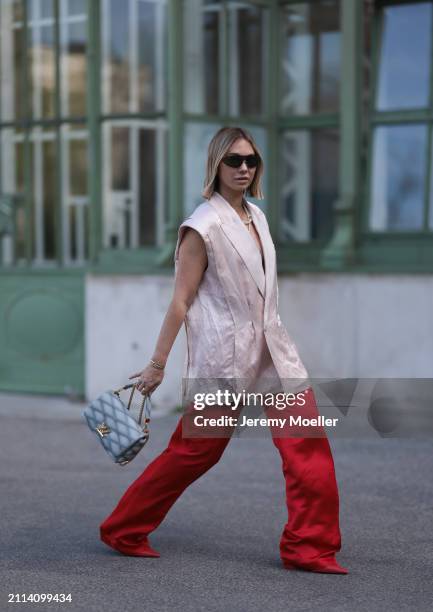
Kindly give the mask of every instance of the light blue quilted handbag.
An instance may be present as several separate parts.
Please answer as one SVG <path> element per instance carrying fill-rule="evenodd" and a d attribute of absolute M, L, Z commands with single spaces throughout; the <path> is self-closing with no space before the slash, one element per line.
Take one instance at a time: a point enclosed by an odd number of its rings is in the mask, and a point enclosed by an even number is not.
<path fill-rule="evenodd" d="M 149 440 L 149 431 L 148 427 L 151 411 L 150 395 L 144 395 L 140 402 L 138 419 L 134 417 L 131 409 L 133 396 L 136 388 L 135 384 L 128 384 L 115 391 L 108 391 L 102 394 L 83 410 L 82 414 L 91 430 L 97 435 L 105 450 L 115 463 L 123 466 L 129 463 Z M 132 388 L 127 407 L 120 397 L 120 392 Z"/>

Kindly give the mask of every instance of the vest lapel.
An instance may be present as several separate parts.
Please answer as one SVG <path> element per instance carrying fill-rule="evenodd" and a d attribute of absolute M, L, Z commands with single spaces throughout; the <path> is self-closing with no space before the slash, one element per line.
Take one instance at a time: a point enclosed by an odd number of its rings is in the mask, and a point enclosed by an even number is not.
<path fill-rule="evenodd" d="M 249 210 L 253 217 L 254 222 L 262 244 L 264 254 L 265 270 L 265 288 L 266 292 L 265 296 L 265 316 L 266 318 L 271 305 L 270 303 L 273 287 L 275 283 L 276 274 L 275 253 L 273 242 L 270 235 L 266 219 L 263 219 L 261 215 L 257 214 L 251 206 L 249 206 Z"/>
<path fill-rule="evenodd" d="M 255 282 L 262 296 L 265 298 L 265 274 L 262 266 L 261 255 L 253 237 L 247 230 L 239 216 L 231 206 L 217 191 L 213 195 L 208 202 L 213 206 L 220 218 L 222 230 L 242 259 Z M 265 267 L 267 271 L 270 260 L 269 253 L 267 256 L 267 246 L 263 228 L 258 217 L 254 212 L 251 206 L 247 206 L 250 212 L 261 240 L 264 253 Z"/>

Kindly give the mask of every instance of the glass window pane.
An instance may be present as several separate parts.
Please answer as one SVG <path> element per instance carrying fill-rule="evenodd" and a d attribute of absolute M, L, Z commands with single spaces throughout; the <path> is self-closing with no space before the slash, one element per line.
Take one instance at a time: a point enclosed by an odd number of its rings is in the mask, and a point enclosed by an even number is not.
<path fill-rule="evenodd" d="M 88 258 L 88 218 L 89 214 L 88 183 L 88 153 L 87 142 L 88 138 L 85 125 L 76 124 L 72 126 L 64 125 L 61 130 L 62 140 L 62 183 L 63 191 L 62 195 L 63 211 L 62 219 L 63 225 L 62 239 L 63 255 L 66 264 L 81 264 Z"/>
<path fill-rule="evenodd" d="M 0 217 L 9 217 L 10 236 L 6 237 L 9 246 L 4 253 L 5 243 L 0 237 L 0 249 L 5 257 L 4 263 L 19 263 L 26 259 L 26 241 L 27 221 L 25 213 L 24 188 L 25 157 L 23 132 L 21 130 L 5 129 L 1 131 L 1 179 L 0 192 L 8 201 L 7 206 L 0 211 Z"/>
<path fill-rule="evenodd" d="M 26 212 L 25 185 L 26 163 L 31 163 L 31 159 L 30 155 L 27 162 L 26 155 L 23 132 L 19 131 L 17 133 L 15 149 L 15 184 L 12 189 L 12 193 L 16 193 L 19 197 L 17 212 L 15 222 L 15 263 L 25 262 L 27 258 L 28 238 L 28 230 L 30 221 Z M 30 151 L 30 146 L 28 145 Z"/>
<path fill-rule="evenodd" d="M 220 45 L 222 10 L 221 2 L 214 2 L 210 3 L 203 0 L 185 0 L 184 5 L 184 105 L 186 112 L 195 113 L 217 114 L 220 108 Z"/>
<path fill-rule="evenodd" d="M 165 84 L 167 76 L 167 12 L 165 0 L 127 0 L 120 2 L 116 0 L 103 0 L 103 84 L 104 110 L 108 113 L 149 112 L 165 109 Z"/>
<path fill-rule="evenodd" d="M 133 183 L 132 178 L 133 166 L 136 156 L 131 155 L 131 149 L 133 136 L 131 128 L 132 121 L 129 125 L 117 125 L 108 121 L 103 127 L 104 171 L 104 192 L 103 196 L 104 218 L 104 246 L 108 248 L 124 248 L 128 246 L 130 241 L 131 209 L 133 202 Z"/>
<path fill-rule="evenodd" d="M 340 2 L 336 0 L 323 0 L 319 2 L 292 4 L 281 7 L 281 47 L 282 51 L 280 77 L 280 111 L 286 115 L 291 115 L 339 111 L 340 63 L 340 32 L 339 20 Z"/>
<path fill-rule="evenodd" d="M 308 241 L 317 239 L 325 240 L 331 237 L 334 222 L 333 207 L 338 196 L 339 184 L 339 132 L 333 129 L 322 129 L 313 131 L 301 130 L 285 132 L 281 142 L 281 165 L 280 169 L 281 209 L 280 240 L 285 241 Z"/>
<path fill-rule="evenodd" d="M 113 126 L 111 130 L 112 141 L 111 144 L 111 157 L 112 169 L 111 174 L 112 178 L 111 185 L 113 190 L 119 191 L 130 190 L 130 127 L 115 127 Z"/>
<path fill-rule="evenodd" d="M 24 112 L 24 97 L 23 82 L 25 60 L 23 18 L 23 10 L 21 0 L 4 0 L 0 5 L 0 73 L 1 117 L 2 121 L 10 121 L 23 118 Z"/>
<path fill-rule="evenodd" d="M 163 244 L 165 223 L 164 212 L 166 208 L 166 184 L 167 148 L 165 127 L 153 128 L 149 123 L 134 120 L 106 122 L 104 126 L 104 149 L 106 157 L 103 200 L 104 206 L 104 243 L 107 248 L 136 248 Z"/>
<path fill-rule="evenodd" d="M 76 207 L 70 205 L 67 209 L 68 213 L 68 217 L 67 221 L 69 228 L 70 253 L 70 259 L 73 260 L 77 259 L 77 247 L 76 249 L 77 241 L 77 214 Z"/>
<path fill-rule="evenodd" d="M 401 125 L 392 127 L 384 126 L 376 128 L 374 133 L 372 165 L 370 219 L 370 228 L 377 231 L 396 230 L 410 230 L 421 229 L 423 225 L 426 174 L 427 166 L 427 127 L 422 125 Z"/>
<path fill-rule="evenodd" d="M 60 27 L 61 49 L 61 81 L 62 103 L 62 112 L 63 116 L 86 116 L 86 80 L 87 64 L 86 60 L 87 34 L 86 12 L 74 15 L 72 18 L 69 16 L 71 0 L 64 0 L 61 6 L 62 16 Z"/>
<path fill-rule="evenodd" d="M 156 134 L 154 130 L 146 129 L 139 130 L 139 155 L 140 165 L 138 171 L 139 181 L 139 225 L 140 233 L 139 242 L 140 246 L 150 246 L 154 244 L 156 239 L 156 209 L 157 203 L 156 180 L 156 157 L 155 152 L 156 140 L 155 138 Z"/>
<path fill-rule="evenodd" d="M 87 171 L 88 167 L 87 148 L 87 141 L 80 138 L 81 139 L 71 139 L 69 144 L 70 176 L 69 194 L 81 196 L 88 194 L 87 181 Z"/>
<path fill-rule="evenodd" d="M 42 145 L 42 181 L 40 194 L 43 208 L 43 229 L 44 255 L 45 259 L 49 260 L 54 259 L 56 255 L 55 242 L 55 209 L 57 200 L 56 185 L 56 178 L 57 174 L 56 163 L 56 149 L 55 142 L 51 141 L 45 141 Z"/>
<path fill-rule="evenodd" d="M 24 142 L 20 139 L 16 144 L 15 149 L 16 159 L 15 170 L 16 168 L 15 177 L 15 184 L 12 188 L 12 192 L 15 193 L 24 194 L 25 188 L 25 159 Z"/>
<path fill-rule="evenodd" d="M 428 223 L 429 229 L 433 230 L 433 157 L 431 157 L 430 162 L 431 165 L 430 170 L 430 187 L 429 200 Z M 433 133 L 431 137 L 432 138 L 431 149 L 433 152 Z"/>
<path fill-rule="evenodd" d="M 89 221 L 89 210 L 88 201 L 77 201 L 71 200 L 69 204 L 66 208 L 66 213 L 64 216 L 64 221 L 66 225 L 66 243 L 63 245 L 65 253 L 65 260 L 66 264 L 83 264 L 88 258 L 88 243 Z"/>
<path fill-rule="evenodd" d="M 0 192 L 4 194 L 14 194 L 23 189 L 23 163 L 24 159 L 23 152 L 23 131 L 6 128 L 1 131 L 0 156 L 1 164 L 0 175 L 1 179 L 0 188 Z M 18 155 L 18 149 L 21 153 Z"/>
<path fill-rule="evenodd" d="M 32 212 L 31 217 L 32 225 L 31 229 L 33 246 L 33 257 L 37 264 L 54 259 L 56 255 L 55 242 L 55 224 L 57 195 L 56 190 L 57 158 L 55 135 L 52 131 L 35 128 L 30 135 L 31 143 L 31 166 L 30 170 L 32 190 Z"/>
<path fill-rule="evenodd" d="M 53 0 L 28 0 L 28 16 L 29 20 L 38 20 L 46 18 L 53 18 L 54 14 Z"/>
<path fill-rule="evenodd" d="M 170 219 L 170 204 L 168 196 L 169 192 L 169 173 L 170 172 L 166 171 L 161 184 L 163 189 L 164 209 L 163 221 L 164 225 L 164 234 L 161 238 L 161 242 L 164 243 L 165 241 L 165 231 L 166 227 L 168 227 Z M 168 130 L 165 130 L 163 134 L 162 155 L 168 166 L 169 156 L 169 135 Z"/>
<path fill-rule="evenodd" d="M 228 10 L 229 66 L 229 111 L 231 115 L 246 114 L 260 114 L 264 112 L 265 106 L 264 98 L 266 89 L 263 85 L 266 72 L 265 66 L 267 43 L 266 36 L 267 10 L 240 2 L 227 5 Z"/>
<path fill-rule="evenodd" d="M 204 197 L 201 195 L 204 185 L 206 158 L 208 145 L 211 139 L 217 130 L 222 126 L 218 124 L 210 123 L 201 124 L 199 123 L 186 123 L 184 133 L 184 218 L 188 215 L 201 203 L 205 201 Z"/>
<path fill-rule="evenodd" d="M 15 213 L 15 225 L 14 248 L 14 260 L 16 264 L 26 262 L 27 246 L 27 237 L 26 233 L 27 229 L 26 213 L 25 208 L 25 202 L 23 198 L 17 199 L 17 205 Z"/>
<path fill-rule="evenodd" d="M 167 40 L 166 21 L 166 3 L 142 1 L 138 5 L 138 69 L 137 73 L 138 101 L 138 111 L 143 112 L 149 112 L 157 110 L 163 110 L 165 105 L 165 86 L 167 74 L 166 57 Z"/>
<path fill-rule="evenodd" d="M 383 9 L 383 29 L 380 54 L 377 106 L 378 110 L 387 110 L 405 108 L 422 107 L 428 105 L 429 89 L 430 85 L 429 80 L 431 56 L 432 18 L 432 6 L 430 2 L 411 4 L 387 7 Z"/>
<path fill-rule="evenodd" d="M 129 111 L 130 101 L 130 61 L 129 42 L 130 38 L 129 15 L 129 0 L 122 2 L 116 0 L 105 0 L 104 5 L 105 29 L 104 60 L 105 67 L 103 76 L 106 80 L 105 103 L 107 112 L 120 113 Z"/>
<path fill-rule="evenodd" d="M 68 14 L 71 15 L 86 15 L 87 11 L 87 0 L 67 0 L 67 6 Z"/>
<path fill-rule="evenodd" d="M 55 58 L 55 41 L 54 21 L 52 17 L 52 0 L 47 0 L 41 4 L 36 0 L 31 0 L 29 4 L 31 11 L 31 19 L 29 23 L 29 44 L 28 55 L 29 89 L 28 93 L 32 111 L 32 117 L 37 118 L 50 118 L 54 116 L 55 110 L 55 95 L 56 81 Z"/>

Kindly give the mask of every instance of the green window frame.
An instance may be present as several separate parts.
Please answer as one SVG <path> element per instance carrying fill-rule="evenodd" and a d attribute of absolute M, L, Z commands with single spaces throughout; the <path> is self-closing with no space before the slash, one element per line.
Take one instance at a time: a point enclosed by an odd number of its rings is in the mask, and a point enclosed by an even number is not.
<path fill-rule="evenodd" d="M 249 5 L 267 8 L 268 51 L 263 86 L 267 90 L 266 104 L 261 114 L 236 116 L 227 105 L 227 70 L 221 70 L 220 112 L 213 114 L 186 112 L 184 108 L 184 39 L 183 18 L 184 0 L 167 0 L 167 81 L 169 88 L 166 109 L 155 112 L 110 113 L 103 108 L 101 74 L 102 0 L 87 0 L 86 78 L 87 82 L 86 115 L 63 117 L 61 91 L 56 86 L 53 116 L 34 119 L 28 111 L 25 117 L 5 120 L 0 117 L 0 134 L 13 130 L 24 146 L 24 189 L 20 194 L 0 193 L 0 233 L 10 230 L 12 209 L 30 216 L 33 190 L 30 166 L 33 133 L 35 129 L 52 133 L 56 156 L 55 190 L 58 195 L 54 224 L 56 257 L 51 267 L 40 266 L 44 273 L 63 271 L 67 274 L 78 274 L 88 270 L 97 273 L 145 273 L 172 274 L 174 249 L 178 227 L 185 216 L 183 161 L 185 133 L 188 125 L 241 125 L 262 130 L 266 137 L 264 154 L 267 168 L 278 169 L 281 159 L 281 137 L 287 131 L 335 130 L 340 135 L 338 196 L 333 207 L 333 232 L 329 239 L 289 242 L 280 240 L 280 195 L 282 178 L 280 170 L 265 174 L 265 210 L 277 250 L 279 272 L 325 271 L 394 272 L 431 272 L 433 265 L 432 230 L 371 232 L 368 225 L 371 201 L 370 189 L 373 152 L 373 135 L 377 125 L 427 125 L 429 133 L 426 184 L 433 182 L 432 169 L 433 107 L 400 111 L 377 111 L 374 106 L 377 83 L 381 26 L 380 7 L 401 4 L 416 4 L 418 0 L 376 0 L 372 24 L 372 80 L 374 87 L 365 116 L 361 108 L 364 93 L 361 87 L 363 72 L 363 2 L 356 0 L 340 0 L 341 70 L 339 111 L 285 116 L 280 111 L 281 86 L 279 68 L 281 53 L 279 30 L 281 8 L 291 4 L 308 4 L 311 0 L 248 0 Z M 156 121 L 165 126 L 167 153 L 164 235 L 159 235 L 156 246 L 114 249 L 104 247 L 103 205 L 104 125 L 123 121 L 140 123 Z M 87 198 L 91 205 L 88 209 L 88 257 L 84 257 L 83 243 L 78 247 L 80 255 L 74 265 L 70 265 L 62 231 L 66 204 L 62 189 L 66 176 L 62 160 L 69 129 L 73 133 L 72 141 L 87 133 L 89 165 Z M 37 268 L 32 260 L 33 240 L 28 226 L 19 246 L 24 255 L 20 266 L 0 267 L 0 272 L 8 274 Z M 55 15 L 55 77 L 58 84 L 62 82 L 61 50 L 62 38 L 59 22 L 61 0 L 53 0 Z M 20 77 L 26 103 L 30 100 L 27 84 L 29 67 L 25 61 Z M 69 203 L 74 206 L 85 206 L 82 192 L 71 194 Z M 228 36 L 220 55 L 224 67 L 229 60 Z M 367 132 L 365 161 L 363 154 L 361 132 L 364 126 Z M 433 101 L 433 69 L 431 65 L 430 80 L 430 101 Z M 29 44 L 29 32 L 25 27 L 24 41 Z M 82 146 L 76 142 L 76 156 Z M 424 210 L 424 227 L 428 219 Z"/>
<path fill-rule="evenodd" d="M 274 68 L 274 88 L 275 92 L 274 111 L 277 118 L 275 122 L 274 149 L 273 154 L 277 169 L 272 196 L 274 204 L 272 215 L 272 227 L 278 255 L 279 270 L 283 272 L 310 271 L 320 271 L 322 267 L 321 258 L 330 237 L 318 238 L 308 238 L 303 240 L 283 241 L 279 231 L 282 219 L 282 202 L 283 176 L 281 164 L 276 160 L 283 155 L 282 145 L 285 134 L 299 135 L 304 140 L 312 140 L 320 133 L 336 134 L 339 140 L 340 126 L 340 111 L 342 104 L 340 87 L 338 91 L 339 101 L 338 110 L 330 112 L 302 112 L 284 115 L 281 110 L 280 105 L 283 94 L 280 64 L 282 60 L 282 38 L 279 26 L 282 21 L 281 11 L 290 6 L 315 5 L 311 0 L 278 0 L 274 18 L 275 22 L 273 36 L 276 42 L 274 51 L 277 61 L 273 62 Z M 343 42 L 341 7 L 342 2 L 340 0 L 339 15 L 340 27 L 338 31 Z M 306 206 L 306 199 L 299 202 L 301 208 Z M 337 193 L 339 190 L 339 173 L 337 169 Z M 312 219 L 307 211 L 308 218 L 304 222 L 310 224 Z M 335 217 L 333 204 L 331 208 L 333 216 Z"/>
<path fill-rule="evenodd" d="M 359 218 L 360 234 L 360 257 L 367 268 L 375 267 L 376 270 L 396 273 L 413 272 L 431 272 L 433 264 L 433 224 L 429 227 L 429 216 L 433 210 L 432 172 L 433 104 L 433 62 L 430 58 L 428 86 L 428 105 L 423 108 L 411 108 L 387 110 L 378 110 L 376 106 L 379 84 L 380 53 L 383 40 L 384 8 L 419 4 L 421 0 L 377 0 L 375 7 L 372 37 L 372 83 L 368 122 L 368 136 L 367 163 L 364 198 L 364 205 Z M 410 128 L 425 127 L 427 132 L 424 155 L 425 165 L 423 212 L 422 229 L 371 229 L 370 220 L 373 213 L 373 170 L 375 137 L 389 128 Z M 433 17 L 429 34 L 433 45 Z M 433 16 L 433 3 L 430 2 L 432 15 Z"/>
<path fill-rule="evenodd" d="M 85 229 L 89 219 L 89 201 L 86 160 L 88 137 L 86 118 L 77 104 L 77 93 L 64 78 L 64 74 L 74 68 L 72 54 L 79 54 L 79 71 L 74 75 L 82 87 L 89 67 L 88 58 L 87 13 L 69 11 L 70 5 L 62 0 L 52 0 L 48 5 L 33 1 L 31 14 L 26 0 L 10 0 L 2 5 L 4 16 L 11 19 L 9 30 L 3 29 L 2 52 L 3 86 L 14 59 L 8 51 L 7 38 L 21 32 L 17 45 L 21 55 L 21 64 L 11 80 L 19 84 L 19 89 L 11 92 L 6 107 L 0 109 L 0 131 L 2 142 L 7 144 L 8 152 L 2 147 L 0 202 L 3 206 L 3 230 L 9 234 L 11 246 L 7 260 L 0 261 L 0 271 L 6 274 L 38 269 L 49 274 L 62 268 L 69 274 L 74 274 L 85 265 L 89 248 L 90 233 Z M 44 78 L 53 80 L 43 83 L 33 69 L 33 63 L 36 71 L 44 67 Z M 3 102 L 8 100 L 7 90 L 2 97 Z M 67 163 L 73 157 L 75 164 Z"/>

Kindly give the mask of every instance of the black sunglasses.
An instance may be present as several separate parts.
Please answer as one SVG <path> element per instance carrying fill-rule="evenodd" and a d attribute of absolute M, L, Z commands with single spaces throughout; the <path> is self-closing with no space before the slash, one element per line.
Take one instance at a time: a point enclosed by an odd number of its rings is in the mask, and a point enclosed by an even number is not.
<path fill-rule="evenodd" d="M 259 162 L 259 158 L 256 154 L 252 154 L 244 156 L 237 154 L 230 154 L 226 156 L 221 160 L 227 165 L 231 167 L 238 168 L 242 165 L 243 161 L 245 161 L 248 168 L 253 168 L 258 166 Z"/>

